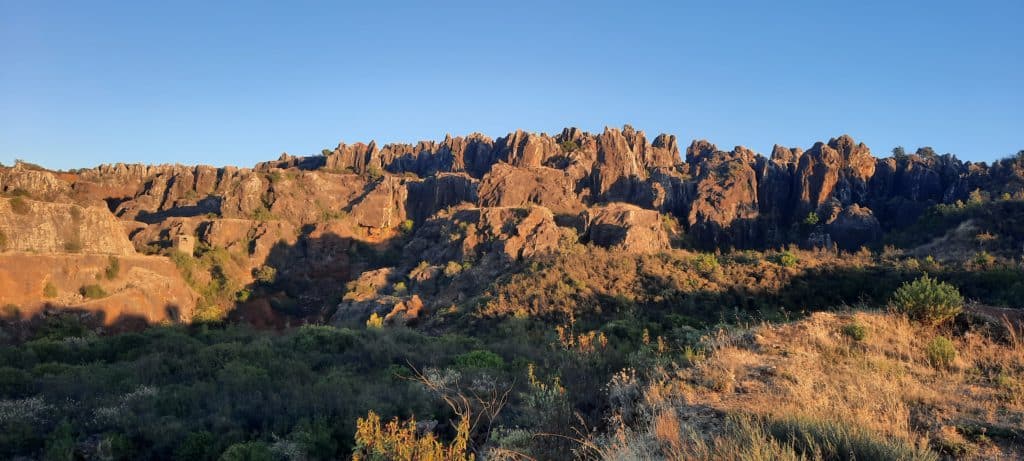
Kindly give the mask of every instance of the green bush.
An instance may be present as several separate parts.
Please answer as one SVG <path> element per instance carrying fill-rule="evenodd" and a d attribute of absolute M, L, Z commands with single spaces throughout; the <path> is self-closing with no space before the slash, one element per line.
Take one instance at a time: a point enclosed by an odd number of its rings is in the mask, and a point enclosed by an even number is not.
<path fill-rule="evenodd" d="M 936 325 L 949 321 L 961 312 L 964 301 L 957 288 L 950 284 L 931 278 L 926 274 L 917 280 L 905 283 L 898 288 L 891 298 L 890 306 L 897 311 L 905 314 L 912 319 L 920 321 L 925 324 Z"/>
<path fill-rule="evenodd" d="M 864 340 L 867 336 L 867 328 L 863 325 L 856 323 L 852 323 L 843 326 L 841 330 L 843 334 L 852 339 L 856 341 L 860 341 Z"/>
<path fill-rule="evenodd" d="M 275 267 L 264 265 L 254 270 L 254 279 L 258 282 L 265 285 L 272 285 L 276 281 L 277 277 L 277 271 Z"/>
<path fill-rule="evenodd" d="M 579 149 L 578 143 L 573 140 L 567 140 L 560 143 L 560 147 L 563 153 L 571 153 Z"/>
<path fill-rule="evenodd" d="M 798 264 L 799 260 L 796 255 L 791 252 L 787 250 L 780 253 L 774 258 L 775 262 L 780 265 L 784 267 L 794 267 Z"/>
<path fill-rule="evenodd" d="M 104 273 L 107 280 L 111 280 L 115 279 L 118 275 L 120 270 L 120 264 L 119 259 L 115 256 L 110 256 L 108 259 L 108 265 L 105 269 Z"/>
<path fill-rule="evenodd" d="M 376 165 L 372 165 L 367 168 L 365 175 L 369 181 L 374 182 L 382 178 L 384 174 L 380 167 L 374 166 Z"/>
<path fill-rule="evenodd" d="M 692 267 L 697 271 L 703 275 L 709 275 L 719 268 L 719 262 L 715 254 L 707 253 L 702 253 L 693 258 L 692 263 Z"/>
<path fill-rule="evenodd" d="M 266 443 L 259 441 L 238 443 L 231 446 L 220 456 L 219 461 L 273 461 L 275 457 Z"/>
<path fill-rule="evenodd" d="M 15 197 L 10 200 L 10 205 L 14 213 L 21 215 L 26 215 L 31 212 L 31 208 L 29 204 L 21 197 Z"/>
<path fill-rule="evenodd" d="M 446 265 L 444 269 L 444 275 L 450 278 L 454 277 L 461 273 L 463 269 L 462 265 L 455 261 L 449 261 Z"/>
<path fill-rule="evenodd" d="M 455 357 L 455 364 L 461 368 L 476 368 L 483 369 L 488 368 L 499 369 L 504 366 L 504 360 L 499 356 L 491 351 L 483 350 L 475 350 Z"/>
<path fill-rule="evenodd" d="M 0 251 L 6 249 L 8 240 L 6 235 L 1 229 L 0 231 Z"/>
<path fill-rule="evenodd" d="M 402 296 L 406 294 L 408 289 L 407 290 L 407 285 L 403 282 L 396 282 L 392 288 L 394 295 L 398 296 Z"/>
<path fill-rule="evenodd" d="M 948 339 L 942 336 L 938 336 L 927 344 L 925 351 L 929 362 L 933 367 L 940 369 L 950 369 L 956 357 L 957 352 L 954 344 Z"/>
<path fill-rule="evenodd" d="M 414 221 L 409 219 L 405 219 L 402 223 L 401 222 L 398 228 L 401 233 L 407 235 L 411 233 L 414 227 Z"/>
<path fill-rule="evenodd" d="M 56 287 L 52 282 L 48 281 L 44 286 L 43 293 L 44 297 L 49 298 L 53 298 L 58 295 L 58 291 Z"/>
<path fill-rule="evenodd" d="M 89 299 L 100 299 L 109 295 L 104 290 L 100 285 L 92 284 L 81 287 L 79 291 L 81 295 Z"/>

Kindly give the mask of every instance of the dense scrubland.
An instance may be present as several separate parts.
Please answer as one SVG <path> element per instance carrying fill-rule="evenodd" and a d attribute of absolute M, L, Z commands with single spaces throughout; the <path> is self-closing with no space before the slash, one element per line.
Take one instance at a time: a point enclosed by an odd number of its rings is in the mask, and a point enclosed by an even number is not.
<path fill-rule="evenodd" d="M 100 336 L 69 315 L 52 317 L 30 332 L 10 332 L 29 338 L 1 349 L 2 455 L 70 459 L 71 455 L 102 459 L 336 459 L 356 455 L 363 459 L 423 459 L 473 455 L 488 459 L 647 459 L 651 458 L 764 459 L 935 459 L 943 457 L 1019 457 L 1024 419 L 1024 356 L 1018 310 L 994 308 L 1020 298 L 1023 289 L 1020 263 L 999 259 L 946 264 L 909 257 L 896 250 L 847 254 L 794 249 L 765 252 L 700 253 L 680 249 L 637 256 L 574 243 L 552 256 L 528 261 L 481 289 L 478 295 L 433 316 L 414 328 L 370 321 L 343 326 L 313 325 L 271 332 L 219 320 Z"/>

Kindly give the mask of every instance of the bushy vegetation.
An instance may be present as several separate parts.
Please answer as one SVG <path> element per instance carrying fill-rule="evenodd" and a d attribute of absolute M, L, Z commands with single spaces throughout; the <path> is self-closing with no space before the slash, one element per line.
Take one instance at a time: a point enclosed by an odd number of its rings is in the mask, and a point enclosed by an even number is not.
<path fill-rule="evenodd" d="M 566 140 L 559 143 L 562 153 L 570 153 L 574 152 L 580 148 L 577 142 L 573 140 Z"/>
<path fill-rule="evenodd" d="M 382 425 L 379 416 L 371 410 L 365 419 L 361 418 L 357 421 L 356 446 L 352 457 L 352 461 L 375 460 L 414 461 L 471 461 L 476 458 L 473 454 L 467 453 L 469 437 L 469 420 L 464 418 L 459 421 L 456 438 L 448 446 L 437 440 L 433 433 L 418 435 L 416 420 L 412 417 L 407 421 L 400 423 L 397 418 Z"/>
<path fill-rule="evenodd" d="M 954 344 L 948 339 L 942 336 L 938 336 L 929 342 L 926 348 L 926 353 L 929 363 L 936 368 L 945 369 L 950 369 L 956 358 L 956 349 Z"/>
<path fill-rule="evenodd" d="M 20 215 L 28 215 L 31 211 L 31 207 L 23 197 L 19 196 L 15 196 L 9 200 L 10 205 L 13 212 Z"/>
<path fill-rule="evenodd" d="M 116 278 L 120 272 L 120 261 L 118 257 L 114 256 L 108 256 L 108 264 L 104 270 L 104 274 L 107 280 L 112 280 Z"/>
<path fill-rule="evenodd" d="M 907 315 L 911 318 L 927 324 L 936 325 L 947 322 L 961 312 L 964 301 L 957 288 L 951 284 L 939 281 L 930 277 L 926 274 L 917 280 L 903 284 L 893 295 L 890 305 L 896 310 Z"/>
<path fill-rule="evenodd" d="M 80 237 L 75 236 L 64 243 L 64 250 L 70 253 L 77 253 L 82 251 L 83 245 Z"/>
<path fill-rule="evenodd" d="M 131 459 L 218 459 L 266 449 L 276 455 L 294 449 L 310 459 L 345 459 L 352 453 L 357 419 L 372 411 L 387 418 L 415 415 L 445 421 L 456 419 L 443 404 L 431 398 L 421 385 L 397 376 L 412 363 L 418 366 L 454 364 L 455 357 L 478 346 L 473 339 L 457 336 L 431 337 L 403 329 L 359 331 L 322 326 L 306 326 L 280 336 L 239 327 L 154 327 L 142 332 L 101 337 L 67 325 L 58 330 L 48 330 L 20 345 L 0 348 L 0 411 L 0 459 L 22 455 L 36 458 L 60 446 L 94 453 L 102 448 Z M 455 435 L 439 431 L 445 439 Z"/>
<path fill-rule="evenodd" d="M 784 267 L 794 267 L 798 264 L 799 260 L 797 256 L 792 252 L 787 250 L 777 254 L 774 259 L 776 263 Z"/>
<path fill-rule="evenodd" d="M 55 285 L 50 281 L 49 281 L 44 285 L 43 294 L 45 298 L 53 298 L 58 295 L 58 291 Z"/>
<path fill-rule="evenodd" d="M 81 287 L 79 291 L 82 296 L 88 299 L 100 299 L 108 296 L 107 292 L 99 285 L 95 284 L 86 285 Z"/>
<path fill-rule="evenodd" d="M 0 231 L 0 251 L 4 251 L 7 247 L 8 241 L 7 235 L 1 230 Z"/>
<path fill-rule="evenodd" d="M 861 324 L 857 323 L 850 323 L 842 327 L 842 333 L 848 337 L 856 341 L 863 341 L 867 336 L 868 332 L 867 327 Z"/>

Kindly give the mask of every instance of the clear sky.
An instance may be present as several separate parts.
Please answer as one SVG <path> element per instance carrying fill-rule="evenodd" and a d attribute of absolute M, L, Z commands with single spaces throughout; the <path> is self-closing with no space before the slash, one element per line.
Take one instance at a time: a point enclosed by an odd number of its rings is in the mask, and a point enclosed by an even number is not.
<path fill-rule="evenodd" d="M 313 154 L 340 141 L 411 142 L 479 131 L 497 138 L 516 128 L 553 133 L 568 125 L 591 131 L 629 123 L 653 136 L 661 131 L 678 135 L 683 145 L 702 137 L 726 148 L 739 144 L 767 153 L 774 143 L 805 147 L 845 132 L 868 144 L 877 155 L 887 155 L 893 146 L 930 146 L 968 160 L 990 161 L 1024 149 L 1024 1 L 771 1 L 463 2 L 415 2 L 41 1 L 0 0 L 0 163 L 20 158 L 54 168 L 82 167 L 111 162 L 190 163 L 249 165 L 286 153 Z"/>

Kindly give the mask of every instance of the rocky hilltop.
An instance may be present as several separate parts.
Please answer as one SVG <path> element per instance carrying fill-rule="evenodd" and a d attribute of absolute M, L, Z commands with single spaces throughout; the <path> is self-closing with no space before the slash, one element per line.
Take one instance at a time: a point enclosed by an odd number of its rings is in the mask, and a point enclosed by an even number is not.
<path fill-rule="evenodd" d="M 930 206 L 968 201 L 975 195 L 1021 197 L 1024 192 L 1024 155 L 991 164 L 965 162 L 924 148 L 913 154 L 879 158 L 846 134 L 805 148 L 776 146 L 766 156 L 741 146 L 725 151 L 705 140 L 694 140 L 682 153 L 675 135 L 661 134 L 652 139 L 629 125 L 595 134 L 568 127 L 556 136 L 518 131 L 496 139 L 480 134 L 407 144 L 343 143 L 318 155 L 300 157 L 288 155 L 247 168 L 169 165 L 116 164 L 69 172 L 53 172 L 23 162 L 0 171 L 0 256 L 37 269 L 42 280 L 62 275 L 45 296 L 46 281 L 11 282 L 0 295 L 0 304 L 16 304 L 26 313 L 44 312 L 48 308 L 96 305 L 69 274 L 100 272 L 111 258 L 129 258 L 133 266 L 158 274 L 144 283 L 108 283 L 115 296 L 163 279 L 162 290 L 175 293 L 174 319 L 188 318 L 205 307 L 233 305 L 233 315 L 279 324 L 312 315 L 323 320 L 347 309 L 370 308 L 364 302 L 387 295 L 400 302 L 412 296 L 429 308 L 460 299 L 460 283 L 438 284 L 465 270 L 481 284 L 518 261 L 554 251 L 569 240 L 632 252 L 650 253 L 681 245 L 703 249 L 772 248 L 792 245 L 851 251 L 879 243 L 887 232 L 910 225 Z M 130 297 L 145 320 L 158 321 L 170 318 L 144 296 Z M 337 300 L 361 289 L 376 296 L 348 296 L 338 307 Z M 178 272 L 164 270 L 169 256 L 178 266 Z M 131 315 L 127 306 L 118 315 Z"/>

